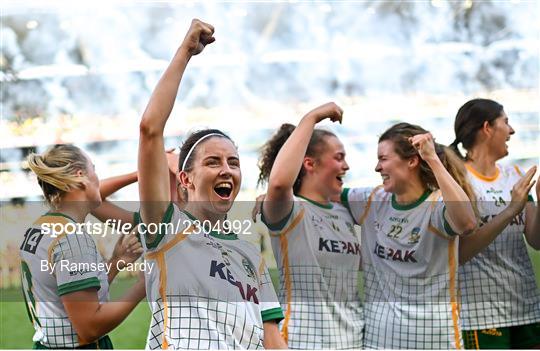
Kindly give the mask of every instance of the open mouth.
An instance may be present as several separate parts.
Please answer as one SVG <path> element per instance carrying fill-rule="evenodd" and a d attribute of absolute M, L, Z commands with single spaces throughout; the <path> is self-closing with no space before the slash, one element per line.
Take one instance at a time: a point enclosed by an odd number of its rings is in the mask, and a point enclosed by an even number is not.
<path fill-rule="evenodd" d="M 381 175 L 383 182 L 384 182 L 389 179 L 389 176 L 384 174 L 381 174 Z"/>
<path fill-rule="evenodd" d="M 344 183 L 344 179 L 346 174 L 345 173 L 341 173 L 343 174 L 339 174 L 337 177 L 336 175 L 336 178 L 342 185 Z"/>
<path fill-rule="evenodd" d="M 233 187 L 231 183 L 230 183 L 225 182 L 217 184 L 214 188 L 214 192 L 222 199 L 226 200 L 230 199 L 231 194 L 232 194 Z"/>

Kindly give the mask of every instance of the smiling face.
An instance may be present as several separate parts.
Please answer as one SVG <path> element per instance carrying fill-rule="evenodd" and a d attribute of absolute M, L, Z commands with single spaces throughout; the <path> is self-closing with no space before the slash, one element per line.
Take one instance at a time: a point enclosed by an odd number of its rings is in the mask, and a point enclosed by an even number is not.
<path fill-rule="evenodd" d="M 489 144 L 489 148 L 493 153 L 496 159 L 500 159 L 508 155 L 508 147 L 507 143 L 510 139 L 511 135 L 515 133 L 514 129 L 510 126 L 508 118 L 504 110 L 499 117 L 495 119 L 491 126 L 491 133 L 487 140 L 485 141 Z"/>
<path fill-rule="evenodd" d="M 322 184 L 320 189 L 323 193 L 323 197 L 332 197 L 340 194 L 342 190 L 344 176 L 349 169 L 349 167 L 345 159 L 345 150 L 343 145 L 337 137 L 333 136 L 326 136 L 324 139 L 325 145 L 322 154 L 317 157 L 311 175 L 316 178 L 318 184 Z"/>
<path fill-rule="evenodd" d="M 375 171 L 380 173 L 383 181 L 384 191 L 399 194 L 403 193 L 408 183 L 414 174 L 416 160 L 410 159 L 402 159 L 396 152 L 394 142 L 390 140 L 383 140 L 378 145 L 378 162 L 376 166 Z"/>
<path fill-rule="evenodd" d="M 239 156 L 236 148 L 230 140 L 224 137 L 219 137 L 215 136 L 205 140 L 196 147 L 194 160 L 191 169 L 187 172 L 181 172 L 180 177 L 181 184 L 188 190 L 188 202 L 197 201 L 205 209 L 212 213 L 225 214 L 229 211 L 240 189 L 242 175 L 241 174 Z"/>

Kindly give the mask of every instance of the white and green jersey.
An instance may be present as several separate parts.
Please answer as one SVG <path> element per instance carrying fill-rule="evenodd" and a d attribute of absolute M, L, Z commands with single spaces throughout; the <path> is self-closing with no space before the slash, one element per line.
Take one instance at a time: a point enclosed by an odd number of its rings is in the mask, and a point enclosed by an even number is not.
<path fill-rule="evenodd" d="M 54 224 L 57 230 L 67 225 L 72 227 L 77 223 L 65 215 L 54 213 L 47 213 L 38 219 L 26 232 L 20 248 L 22 282 L 22 286 L 28 313 L 35 329 L 33 340 L 49 348 L 64 349 L 82 346 L 68 317 L 60 298 L 64 295 L 85 289 L 92 288 L 98 289 L 98 300 L 105 303 L 108 299 L 108 284 L 107 275 L 103 260 L 92 237 L 85 232 L 77 233 L 57 233 L 53 236 L 51 228 Z"/>
<path fill-rule="evenodd" d="M 289 216 L 275 225 L 267 225 L 270 231 L 272 247 L 280 273 L 280 290 L 278 295 L 286 315 L 281 326 L 282 333 L 290 348 L 309 349 L 339 349 L 362 348 L 363 323 L 363 310 L 358 294 L 358 279 L 361 257 L 360 243 L 354 229 L 353 219 L 345 207 L 337 203 L 326 206 L 295 196 L 292 210 Z"/>
<path fill-rule="evenodd" d="M 142 235 L 145 252 L 145 261 L 152 269 L 146 272 L 146 291 L 152 314 L 151 323 L 147 341 L 147 349 L 254 349 L 263 348 L 264 331 L 263 322 L 274 320 L 278 322 L 284 317 L 273 287 L 269 273 L 260 253 L 254 245 L 231 234 L 205 233 L 195 218 L 171 204 L 165 214 L 162 223 L 170 225 L 149 244 Z"/>
<path fill-rule="evenodd" d="M 393 194 L 385 192 L 381 186 L 373 189 L 343 189 L 342 202 L 349 208 L 354 219 L 361 227 L 362 253 L 362 266 L 364 275 L 365 313 L 364 347 L 369 348 L 402 349 L 450 349 L 461 348 L 461 335 L 459 323 L 457 291 L 458 238 L 446 221 L 444 204 L 438 191 L 432 193 L 428 191 L 415 203 L 404 206 L 397 203 Z"/>
<path fill-rule="evenodd" d="M 462 301 L 462 321 L 464 330 L 488 329 L 529 324 L 540 322 L 540 295 L 536 284 L 534 271 L 527 250 L 523 235 L 525 226 L 525 210 L 512 220 L 490 245 L 462 266 L 459 269 Z M 497 165 L 497 174 L 492 177 L 486 177 L 478 173 L 468 166 L 468 177 L 475 191 L 482 224 L 487 222 L 505 209 L 511 199 L 511 190 L 514 185 L 521 177 L 521 171 L 516 167 Z"/>

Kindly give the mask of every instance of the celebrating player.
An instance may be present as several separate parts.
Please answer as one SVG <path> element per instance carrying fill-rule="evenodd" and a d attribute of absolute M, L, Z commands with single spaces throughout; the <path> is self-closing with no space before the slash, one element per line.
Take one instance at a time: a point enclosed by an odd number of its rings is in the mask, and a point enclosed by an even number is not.
<path fill-rule="evenodd" d="M 36 331 L 33 338 L 35 348 L 112 348 L 112 343 L 106 334 L 122 322 L 145 295 L 143 278 L 118 302 L 107 302 L 109 285 L 118 272 L 119 262 L 132 263 L 140 256 L 142 249 L 134 235 L 121 235 L 116 245 L 107 271 L 94 241 L 81 225 L 76 233 L 67 228 L 77 228 L 77 224 L 84 223 L 86 216 L 100 205 L 99 181 L 89 158 L 78 147 L 67 145 L 56 145 L 41 155 L 33 154 L 28 156 L 29 167 L 37 176 L 39 184 L 52 211 L 42 216 L 26 231 L 20 251 L 23 291 L 30 318 Z"/>
<path fill-rule="evenodd" d="M 281 287 L 279 297 L 286 314 L 282 326 L 282 333 L 291 348 L 310 349 L 342 349 L 362 347 L 363 322 L 362 306 L 358 296 L 357 280 L 360 263 L 360 245 L 353 226 L 353 219 L 345 207 L 338 203 L 331 203 L 331 197 L 338 198 L 342 188 L 343 178 L 349 167 L 345 159 L 345 150 L 339 139 L 329 131 L 314 129 L 315 125 L 325 119 L 342 122 L 342 110 L 335 103 L 327 103 L 306 114 L 297 127 L 287 124 L 282 125 L 276 134 L 264 145 L 259 165 L 260 169 L 259 181 L 268 181 L 267 193 L 262 206 L 262 219 L 270 231 L 273 250 L 279 267 Z"/>
<path fill-rule="evenodd" d="M 472 349 L 485 348 L 508 349 L 519 348 L 540 348 L 540 295 L 535 281 L 533 268 L 528 254 L 523 235 L 532 248 L 540 249 L 540 219 L 539 208 L 528 195 L 534 184 L 533 178 L 536 166 L 524 174 L 517 166 L 503 166 L 496 162 L 508 155 L 507 142 L 514 133 L 502 105 L 489 99 L 474 99 L 466 103 L 459 109 L 455 121 L 456 138 L 452 146 L 458 154 L 460 142 L 467 152 L 464 158 L 468 176 L 476 194 L 482 225 L 473 235 L 464 237 L 460 245 L 460 261 L 467 262 L 459 269 L 462 300 L 462 322 L 465 346 Z M 536 195 L 540 196 L 540 186 L 536 183 Z"/>
<path fill-rule="evenodd" d="M 212 26 L 197 20 L 193 20 L 185 38 L 155 89 L 144 114 L 140 126 L 139 161 L 138 169 L 141 206 L 140 216 L 149 230 L 143 233 L 143 240 L 147 250 L 146 259 L 158 265 L 147 277 L 147 292 L 152 312 L 152 321 L 148 336 L 147 347 L 152 349 L 163 348 L 217 349 L 234 348 L 285 348 L 286 345 L 280 337 L 276 322 L 283 318 L 267 269 L 256 247 L 227 230 L 226 217 L 240 189 L 241 176 L 238 152 L 232 140 L 222 132 L 214 129 L 200 131 L 189 135 L 181 149 L 178 180 L 187 201 L 184 212 L 170 202 L 169 170 L 165 156 L 163 131 L 173 106 L 181 79 L 189 60 L 214 41 Z M 156 233 L 150 231 L 151 226 L 161 228 Z"/>
<path fill-rule="evenodd" d="M 420 127 L 406 123 L 399 123 L 386 130 L 379 139 L 378 150 L 378 161 L 375 171 L 381 173 L 383 184 L 373 189 L 344 189 L 341 200 L 349 209 L 362 230 L 362 266 L 364 274 L 365 310 L 365 324 L 364 345 L 368 348 L 403 349 L 452 349 L 461 347 L 459 323 L 457 289 L 458 251 L 458 235 L 472 231 L 476 226 L 475 215 L 469 199 L 473 190 L 464 182 L 465 173 L 461 163 L 451 150 L 434 143 L 432 135 Z"/>

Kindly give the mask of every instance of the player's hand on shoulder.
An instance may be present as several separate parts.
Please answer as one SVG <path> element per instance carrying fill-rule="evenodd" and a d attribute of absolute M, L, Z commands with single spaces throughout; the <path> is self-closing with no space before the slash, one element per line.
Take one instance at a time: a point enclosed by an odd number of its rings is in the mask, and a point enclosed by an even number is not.
<path fill-rule="evenodd" d="M 112 256 L 112 260 L 126 264 L 133 263 L 140 257 L 143 252 L 142 246 L 137 237 L 136 233 L 134 232 L 127 234 L 121 234 L 114 248 Z"/>
<path fill-rule="evenodd" d="M 213 37 L 214 31 L 214 27 L 207 23 L 201 21 L 197 19 L 193 19 L 190 27 L 185 37 L 181 47 L 185 50 L 191 55 L 196 55 L 202 52 L 205 46 L 215 41 L 215 38 Z"/>
<path fill-rule="evenodd" d="M 254 206 L 252 209 L 252 219 L 255 224 L 257 220 L 257 216 L 262 213 L 262 205 L 266 196 L 266 194 L 262 194 L 258 196 L 257 195 L 256 200 Z"/>

